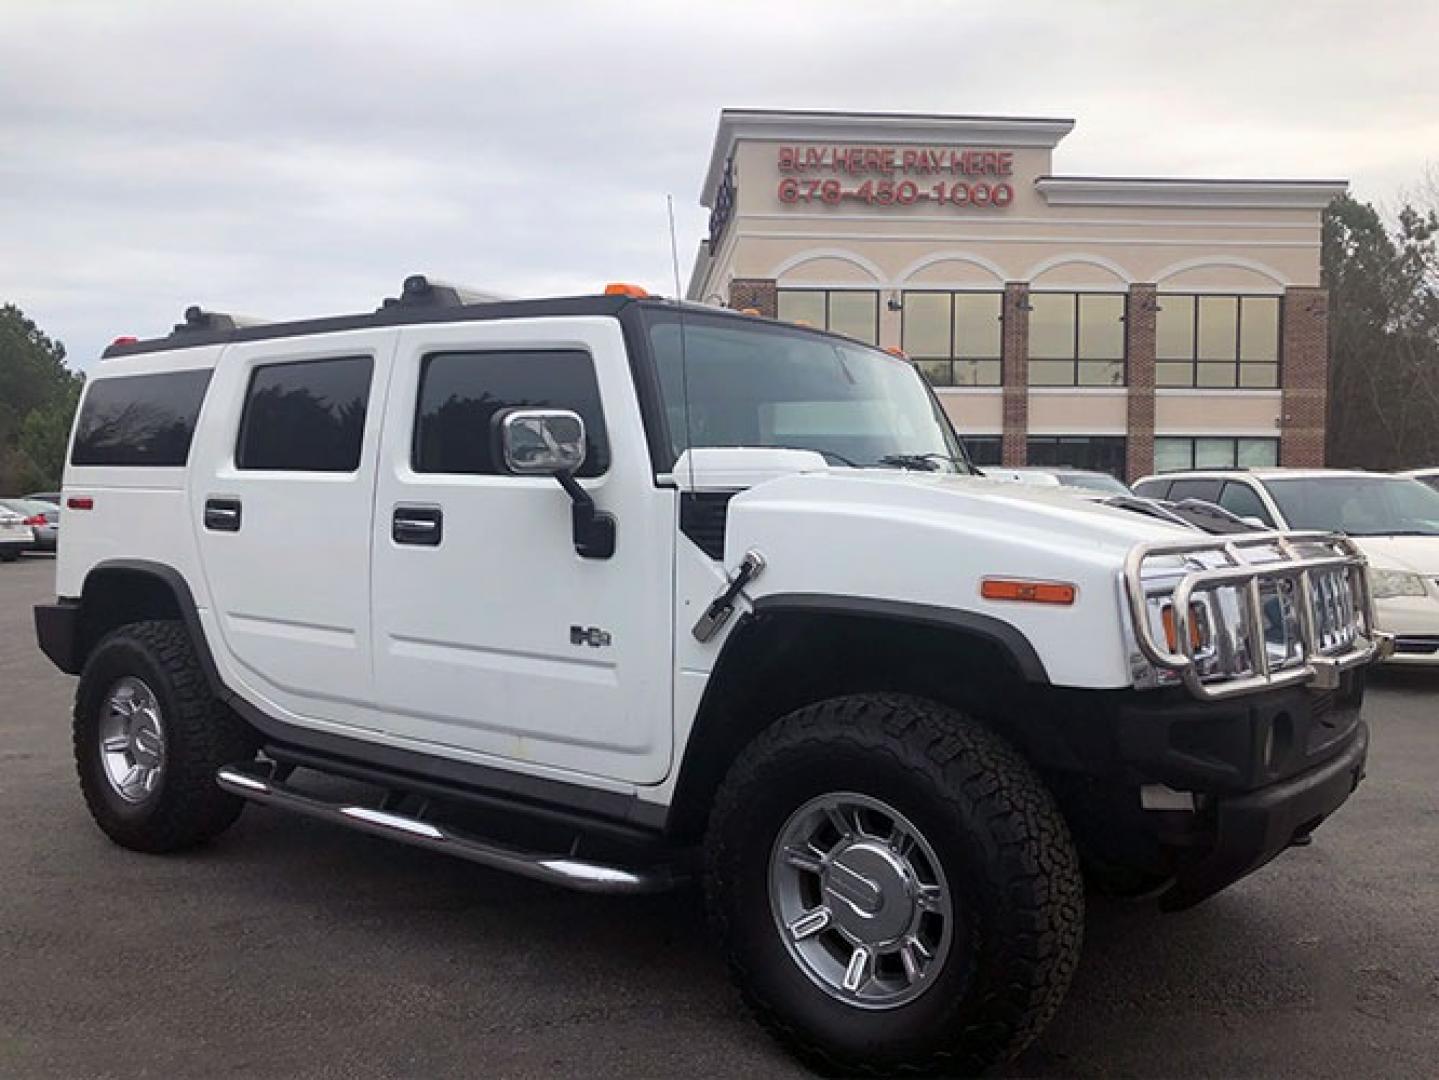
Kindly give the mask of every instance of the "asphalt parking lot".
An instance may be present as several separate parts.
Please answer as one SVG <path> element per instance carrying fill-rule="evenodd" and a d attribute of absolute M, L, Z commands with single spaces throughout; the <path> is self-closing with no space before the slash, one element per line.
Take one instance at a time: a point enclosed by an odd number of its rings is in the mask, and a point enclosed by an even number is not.
<path fill-rule="evenodd" d="M 73 779 L 67 725 L 73 681 L 57 673 L 34 647 L 30 608 L 53 591 L 53 561 L 32 556 L 0 573 L 0 1075 L 74 1077 L 303 1076 L 307 1077 L 800 1076 L 746 1017 L 724 977 L 695 895 L 596 900 L 315 823 L 251 808 L 236 827 L 206 850 L 177 857 L 147 857 L 115 848 L 90 824 Z M 1375 734 L 1367 782 L 1308 849 L 1299 849 L 1197 910 L 1169 917 L 1135 906 L 1092 902 L 1084 960 L 1069 999 L 1049 1031 L 1012 1069 L 1013 1076 L 1145 1076 L 1434 1076 L 1439 1055 L 1439 683 L 1438 673 L 1378 679 L 1367 711 Z"/>

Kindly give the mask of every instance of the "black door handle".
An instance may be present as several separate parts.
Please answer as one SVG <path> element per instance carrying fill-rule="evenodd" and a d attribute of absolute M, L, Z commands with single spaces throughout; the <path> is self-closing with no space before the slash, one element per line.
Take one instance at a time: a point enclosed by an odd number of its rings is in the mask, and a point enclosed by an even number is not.
<path fill-rule="evenodd" d="M 214 531 L 238 532 L 241 526 L 242 516 L 242 505 L 240 499 L 228 498 L 209 498 L 204 505 L 204 528 Z"/>
<path fill-rule="evenodd" d="M 443 530 L 443 516 L 441 508 L 432 506 L 400 506 L 395 509 L 392 519 L 392 539 L 397 544 L 424 546 L 437 546 L 441 543 Z"/>

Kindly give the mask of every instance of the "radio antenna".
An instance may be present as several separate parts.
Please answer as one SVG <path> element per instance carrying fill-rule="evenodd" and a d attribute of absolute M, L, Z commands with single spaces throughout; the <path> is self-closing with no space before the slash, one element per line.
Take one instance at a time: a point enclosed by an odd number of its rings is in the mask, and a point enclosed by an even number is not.
<path fill-rule="evenodd" d="M 693 448 L 691 436 L 690 401 L 687 361 L 687 340 L 685 323 L 684 300 L 682 293 L 673 197 L 671 193 L 666 195 L 670 245 L 671 249 L 675 302 L 677 306 L 684 427 L 684 446 L 687 454 L 691 493 L 694 489 L 694 471 Z"/>

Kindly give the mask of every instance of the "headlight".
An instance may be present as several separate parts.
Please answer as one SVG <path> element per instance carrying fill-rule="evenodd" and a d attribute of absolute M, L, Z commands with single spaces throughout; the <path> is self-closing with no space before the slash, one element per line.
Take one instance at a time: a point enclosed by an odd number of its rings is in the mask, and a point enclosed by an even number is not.
<path fill-rule="evenodd" d="M 1375 599 L 1383 599 L 1410 596 L 1422 597 L 1426 595 L 1424 580 L 1419 574 L 1398 570 L 1378 568 L 1370 568 L 1369 573 L 1372 594 Z"/>

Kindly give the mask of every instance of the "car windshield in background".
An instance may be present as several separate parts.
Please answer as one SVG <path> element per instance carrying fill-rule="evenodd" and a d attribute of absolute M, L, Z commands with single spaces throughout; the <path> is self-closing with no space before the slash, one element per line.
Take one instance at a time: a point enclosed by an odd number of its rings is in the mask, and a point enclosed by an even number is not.
<path fill-rule="evenodd" d="M 1130 495 L 1130 489 L 1121 481 L 1106 473 L 1058 470 L 1055 474 L 1063 485 L 1119 495 Z"/>
<path fill-rule="evenodd" d="M 761 447 L 807 449 L 821 453 L 833 464 L 967 471 L 957 439 L 922 377 L 909 363 L 876 349 L 797 328 L 686 311 L 682 319 L 673 311 L 646 312 L 650 340 L 655 354 L 674 454 L 688 447 Z"/>
<path fill-rule="evenodd" d="M 1439 535 L 1439 493 L 1416 480 L 1392 477 L 1337 476 L 1269 479 L 1268 488 L 1291 528 L 1343 532 L 1355 536 L 1413 535 Z"/>

